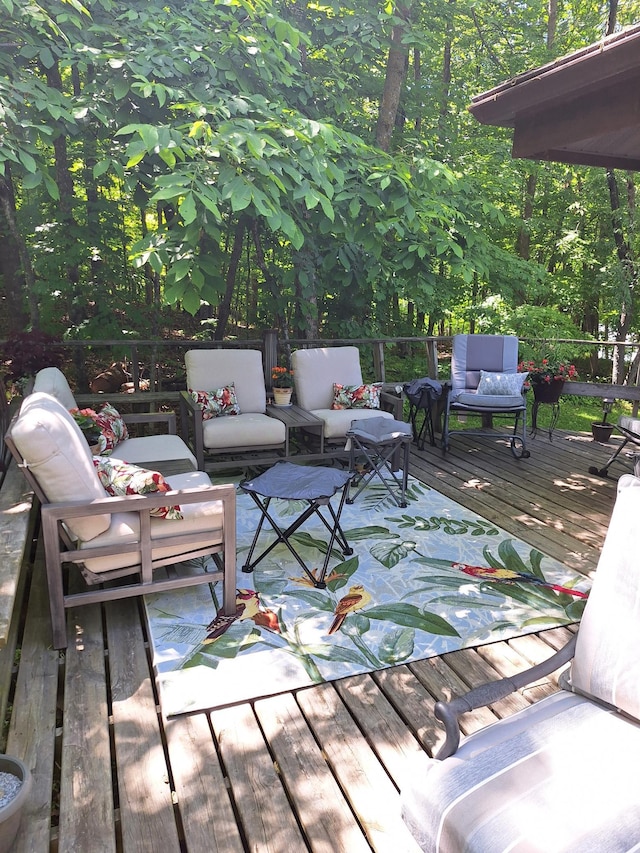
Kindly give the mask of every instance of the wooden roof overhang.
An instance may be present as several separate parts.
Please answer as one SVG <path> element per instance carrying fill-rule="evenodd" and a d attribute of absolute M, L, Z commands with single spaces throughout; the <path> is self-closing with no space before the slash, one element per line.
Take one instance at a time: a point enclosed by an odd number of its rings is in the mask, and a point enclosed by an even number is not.
<path fill-rule="evenodd" d="M 514 128 L 512 155 L 518 158 L 537 159 L 584 165 L 640 170 L 640 25 L 635 25 L 597 43 L 543 66 L 520 75 L 474 98 L 469 108 L 474 117 L 484 124 Z"/>

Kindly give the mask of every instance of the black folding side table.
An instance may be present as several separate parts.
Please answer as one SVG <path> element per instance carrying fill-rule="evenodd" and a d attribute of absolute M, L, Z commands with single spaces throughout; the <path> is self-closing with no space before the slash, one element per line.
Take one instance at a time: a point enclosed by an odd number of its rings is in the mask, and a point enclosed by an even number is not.
<path fill-rule="evenodd" d="M 262 514 L 242 571 L 249 573 L 280 543 L 284 543 L 316 588 L 326 588 L 325 579 L 333 546 L 337 541 L 345 557 L 353 553 L 340 526 L 340 518 L 353 473 L 326 467 L 304 466 L 282 461 L 278 463 L 256 478 L 242 482 L 239 487 L 251 496 Z M 318 516 L 329 534 L 329 541 L 323 565 L 319 575 L 309 569 L 290 541 L 291 536 L 314 514 Z M 268 510 L 273 498 L 305 501 L 307 505 L 303 512 L 284 530 Z M 265 519 L 276 533 L 276 539 L 253 560 L 254 553 Z M 337 512 L 331 504 L 331 499 L 337 492 L 341 493 Z M 326 513 L 321 512 L 321 507 L 326 507 Z"/>

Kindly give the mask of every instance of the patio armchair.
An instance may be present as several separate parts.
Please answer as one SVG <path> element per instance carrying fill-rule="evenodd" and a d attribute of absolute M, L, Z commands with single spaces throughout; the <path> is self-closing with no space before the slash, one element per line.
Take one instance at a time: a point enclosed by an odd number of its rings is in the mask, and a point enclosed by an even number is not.
<path fill-rule="evenodd" d="M 446 399 L 443 422 L 442 445 L 444 454 L 449 450 L 451 436 L 458 434 L 480 436 L 497 435 L 490 428 L 495 418 L 513 421 L 513 430 L 510 440 L 510 450 L 517 459 L 531 456 L 526 446 L 526 396 L 521 392 L 527 374 L 518 373 L 518 339 L 514 336 L 478 335 L 456 335 L 453 339 L 450 382 L 445 384 Z M 451 429 L 451 419 L 457 415 L 480 417 L 483 425 L 478 428 Z"/>
<path fill-rule="evenodd" d="M 640 575 L 637 552 L 640 545 L 640 479 L 628 473 L 618 483 L 616 502 L 593 583 L 576 638 L 546 662 L 516 676 L 477 688 L 449 703 L 437 702 L 434 713 L 445 725 L 446 739 L 435 759 L 422 754 L 410 769 L 402 793 L 402 815 L 424 852 L 457 853 L 462 850 L 484 852 L 512 850 L 542 851 L 637 851 L 640 840 L 640 813 L 636 784 L 640 753 Z M 560 675 L 560 691 L 466 738 L 459 749 L 459 715 L 496 702 L 571 660 L 571 668 Z"/>
<path fill-rule="evenodd" d="M 182 392 L 183 428 L 189 432 L 183 436 L 192 445 L 199 470 L 204 470 L 205 455 L 239 454 L 264 450 L 277 451 L 284 449 L 286 434 L 284 423 L 266 414 L 266 392 L 262 356 L 259 350 L 199 349 L 185 352 L 187 391 Z"/>
<path fill-rule="evenodd" d="M 190 466 L 196 467 L 196 459 L 182 439 L 177 434 L 175 412 L 144 412 L 142 413 L 125 413 L 120 416 L 127 425 L 160 425 L 166 432 L 158 434 L 130 437 L 118 443 L 115 453 L 118 457 L 134 464 L 157 463 L 168 460 L 184 460 Z M 57 367 L 47 367 L 39 371 L 35 377 L 33 391 L 47 393 L 59 401 L 66 410 L 80 408 L 65 376 Z M 119 396 L 115 394 L 110 397 L 104 396 L 104 402 L 111 401 Z"/>
<path fill-rule="evenodd" d="M 6 433 L 6 442 L 41 503 L 41 514 L 54 648 L 67 647 L 65 612 L 66 608 L 203 583 L 222 582 L 221 612 L 233 617 L 236 607 L 236 559 L 235 486 L 229 485 L 212 486 L 207 474 L 195 470 L 173 476 L 169 485 L 159 475 L 101 456 L 97 465 L 115 466 L 121 480 L 111 497 L 100 478 L 89 447 L 77 423 L 61 403 L 49 394 L 36 392 L 26 398 Z M 188 567 L 171 568 L 177 563 L 212 554 L 216 570 L 205 572 Z M 77 591 L 75 579 L 66 590 L 62 570 L 66 562 L 80 570 L 88 586 Z M 132 484 L 134 474 L 139 477 L 137 490 Z M 123 482 L 124 472 L 131 476 L 126 487 Z M 103 587 L 108 580 L 118 582 Z"/>
<path fill-rule="evenodd" d="M 343 442 L 353 421 L 376 417 L 402 419 L 402 398 L 380 390 L 381 383 L 364 384 L 362 376 L 359 350 L 352 346 L 301 349 L 292 352 L 292 364 L 297 404 L 324 422 L 324 442 Z M 360 395 L 357 389 L 364 389 L 364 393 Z M 342 390 L 336 391 L 336 386 L 342 386 Z M 372 397 L 374 407 L 370 407 Z M 383 410 L 383 406 L 391 411 Z"/>

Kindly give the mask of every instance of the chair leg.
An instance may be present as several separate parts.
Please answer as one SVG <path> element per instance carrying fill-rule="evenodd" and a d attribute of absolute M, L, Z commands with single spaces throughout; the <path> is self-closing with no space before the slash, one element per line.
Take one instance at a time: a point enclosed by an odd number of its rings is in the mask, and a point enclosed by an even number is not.
<path fill-rule="evenodd" d="M 62 565 L 60 557 L 57 522 L 49 517 L 44 506 L 41 514 L 45 556 L 45 561 L 52 628 L 52 641 L 54 649 L 63 649 L 67 647 L 66 624 L 62 569 Z"/>

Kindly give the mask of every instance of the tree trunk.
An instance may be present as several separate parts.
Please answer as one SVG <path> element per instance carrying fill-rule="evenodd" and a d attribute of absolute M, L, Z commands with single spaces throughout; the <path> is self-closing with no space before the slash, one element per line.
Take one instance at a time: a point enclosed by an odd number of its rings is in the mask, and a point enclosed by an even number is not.
<path fill-rule="evenodd" d="M 624 235 L 620 206 L 620 200 L 616 178 L 613 170 L 607 170 L 606 175 L 612 213 L 612 224 L 617 256 L 620 263 L 623 289 L 616 333 L 616 340 L 620 344 L 614 348 L 612 374 L 612 382 L 617 385 L 624 380 L 624 360 L 625 344 L 632 322 L 632 316 L 633 296 L 637 279 L 637 271 L 630 246 Z M 627 178 L 627 198 L 633 198 L 633 192 L 629 185 L 633 181 Z"/>
<path fill-rule="evenodd" d="M 10 328 L 17 331 L 23 330 L 27 320 L 24 310 L 23 296 L 26 296 L 29 312 L 28 320 L 33 329 L 39 328 L 39 308 L 35 290 L 35 277 L 27 246 L 19 230 L 16 219 L 15 196 L 8 166 L 6 170 L 8 179 L 0 176 L 0 222 L 3 226 L 1 230 L 6 232 L 1 241 L 3 244 L 0 270 L 3 274 Z M 16 251 L 9 265 L 15 265 L 12 276 L 10 267 L 5 266 L 6 257 Z"/>
<path fill-rule="evenodd" d="M 241 215 L 236 225 L 229 265 L 227 271 L 225 292 L 218 308 L 217 321 L 213 340 L 222 341 L 225 335 L 231 311 L 231 303 L 235 287 L 237 272 L 242 253 L 248 218 Z"/>
<path fill-rule="evenodd" d="M 408 53 L 402 42 L 409 25 L 411 8 L 410 3 L 405 6 L 398 6 L 395 11 L 396 16 L 402 19 L 402 23 L 393 27 L 391 38 L 391 46 L 388 54 L 384 88 L 380 106 L 376 134 L 376 145 L 387 152 L 390 148 L 392 134 L 396 121 L 401 93 L 406 80 Z"/>

